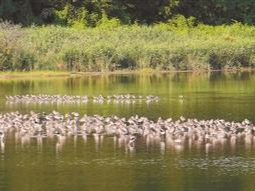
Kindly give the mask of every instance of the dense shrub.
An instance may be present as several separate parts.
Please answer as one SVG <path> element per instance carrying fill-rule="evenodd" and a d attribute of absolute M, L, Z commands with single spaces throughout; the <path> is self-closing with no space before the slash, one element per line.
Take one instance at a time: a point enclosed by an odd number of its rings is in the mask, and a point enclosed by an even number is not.
<path fill-rule="evenodd" d="M 75 27 L 76 28 L 95 27 L 105 14 L 109 18 L 116 18 L 123 24 L 132 24 L 136 22 L 142 24 L 152 24 L 160 22 L 165 22 L 179 14 L 183 15 L 186 17 L 195 17 L 201 23 L 217 25 L 222 24 L 229 24 L 235 21 L 241 22 L 245 24 L 255 24 L 255 5 L 254 0 L 159 0 L 88 0 L 0 0 L 0 19 L 8 20 L 25 25 L 38 24 L 56 24 Z"/>
<path fill-rule="evenodd" d="M 235 23 L 229 26 L 209 26 L 196 23 L 194 19 L 185 20 L 185 18 L 180 16 L 168 23 L 161 23 L 153 26 L 125 25 L 121 25 L 117 20 L 113 20 L 106 18 L 104 22 L 99 23 L 97 28 L 69 28 L 57 26 L 50 26 L 22 28 L 18 26 L 5 23 L 0 24 L 0 70 L 57 70 L 80 71 L 110 71 L 126 69 L 134 70 L 139 69 L 151 68 L 159 70 L 191 70 L 254 67 L 255 63 L 255 27 Z"/>

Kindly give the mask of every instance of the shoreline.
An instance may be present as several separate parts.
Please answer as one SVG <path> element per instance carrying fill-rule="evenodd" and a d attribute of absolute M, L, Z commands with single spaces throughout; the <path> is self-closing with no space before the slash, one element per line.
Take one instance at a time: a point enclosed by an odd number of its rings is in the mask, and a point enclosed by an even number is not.
<path fill-rule="evenodd" d="M 200 73 L 221 72 L 250 72 L 255 71 L 255 68 L 233 68 L 231 69 L 207 70 L 156 70 L 152 69 L 136 70 L 121 70 L 113 71 L 93 72 L 78 72 L 58 71 L 38 71 L 18 72 L 11 72 L 13 71 L 7 72 L 0 72 L 0 79 L 4 79 L 25 78 L 30 78 L 47 77 L 51 78 L 56 77 L 73 77 L 94 76 L 115 75 L 127 75 L 142 74 L 144 75 L 149 74 L 147 75 L 154 74 L 166 74 L 187 73 Z"/>

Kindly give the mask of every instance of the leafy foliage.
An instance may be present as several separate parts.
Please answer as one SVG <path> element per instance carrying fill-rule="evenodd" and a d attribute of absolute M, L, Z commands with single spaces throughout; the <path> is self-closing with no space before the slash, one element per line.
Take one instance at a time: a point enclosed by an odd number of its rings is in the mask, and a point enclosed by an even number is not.
<path fill-rule="evenodd" d="M 110 71 L 127 69 L 131 70 L 136 69 L 145 69 L 150 68 L 158 70 L 186 70 L 217 69 L 248 67 L 255 67 L 255 27 L 236 23 L 229 26 L 210 26 L 198 23 L 192 18 L 186 19 L 182 16 L 177 17 L 173 20 L 167 23 L 156 24 L 152 26 L 126 25 L 121 25 L 117 19 L 109 19 L 106 15 L 102 22 L 97 23 L 98 27 L 85 29 L 56 26 L 50 26 L 22 28 L 19 26 L 8 23 L 2 23 L 0 26 L 0 70 L 57 70 L 80 71 Z"/>
<path fill-rule="evenodd" d="M 255 24 L 255 5 L 254 0 L 173 0 L 0 0 L 0 19 L 11 21 L 15 23 L 21 23 L 25 25 L 36 24 L 46 24 L 53 23 L 63 25 L 72 26 L 76 28 L 95 27 L 99 21 L 106 16 L 110 19 L 114 18 L 119 20 L 123 24 L 132 24 L 136 23 L 145 24 L 150 24 L 169 21 L 168 20 L 176 17 L 176 15 L 183 15 L 187 18 L 192 17 L 196 18 L 201 23 L 217 25 L 222 24 L 230 24 L 234 21 L 249 24 Z"/>

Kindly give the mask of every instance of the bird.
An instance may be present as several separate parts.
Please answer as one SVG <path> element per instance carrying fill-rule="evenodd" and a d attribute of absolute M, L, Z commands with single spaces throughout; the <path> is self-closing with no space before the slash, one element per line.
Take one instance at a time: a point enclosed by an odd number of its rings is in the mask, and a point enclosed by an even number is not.
<path fill-rule="evenodd" d="M 128 145 L 130 146 L 134 146 L 135 140 L 136 140 L 136 136 L 132 135 L 131 135 L 129 139 Z"/>

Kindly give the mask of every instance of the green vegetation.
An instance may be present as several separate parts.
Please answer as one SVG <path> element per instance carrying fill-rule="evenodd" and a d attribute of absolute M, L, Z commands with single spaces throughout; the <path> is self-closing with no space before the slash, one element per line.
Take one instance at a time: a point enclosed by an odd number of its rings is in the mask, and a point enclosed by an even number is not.
<path fill-rule="evenodd" d="M 149 0 L 70 0 L 0 0 L 0 45 L 0 71 L 34 71 L 49 70 L 82 72 L 87 71 L 99 72 L 123 70 L 140 70 L 144 71 L 157 70 L 205 70 L 233 68 L 252 68 L 255 62 L 254 48 L 255 27 L 251 25 L 255 23 L 255 5 L 254 0 L 164 0 L 159 1 Z"/>
<path fill-rule="evenodd" d="M 158 70 L 192 70 L 238 68 L 243 67 L 253 67 L 255 63 L 255 27 L 244 25 L 237 23 L 227 26 L 211 26 L 200 24 L 194 27 L 194 22 L 192 18 L 188 19 L 180 16 L 170 22 L 157 24 L 152 26 L 122 25 L 115 20 L 106 18 L 95 28 L 90 28 L 80 29 L 55 26 L 51 26 L 22 28 L 16 25 L 12 25 L 3 22 L 0 26 L 0 71 L 7 71 L 57 70 L 62 71 L 97 71 L 136 70 L 152 68 Z"/>
<path fill-rule="evenodd" d="M 0 18 L 17 23 L 21 23 L 24 25 L 39 24 L 53 24 L 73 26 L 79 25 L 80 27 L 95 26 L 105 15 L 109 18 L 116 18 L 123 24 L 132 24 L 136 23 L 145 24 L 151 24 L 159 22 L 165 22 L 175 16 L 180 14 L 186 17 L 195 17 L 200 22 L 206 24 L 228 24 L 233 22 L 233 20 L 243 23 L 250 24 L 255 24 L 255 5 L 254 0 L 0 0 Z"/>

